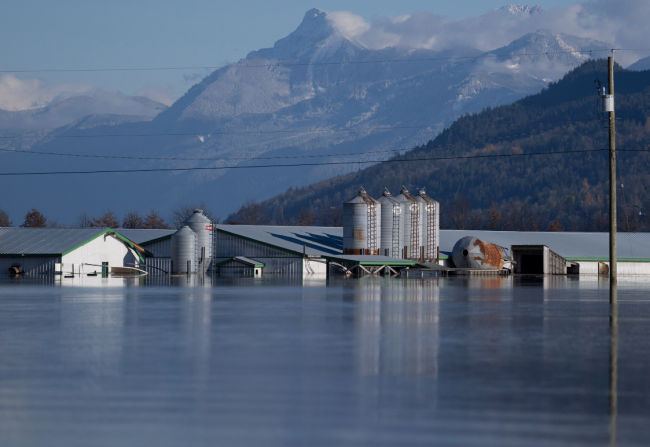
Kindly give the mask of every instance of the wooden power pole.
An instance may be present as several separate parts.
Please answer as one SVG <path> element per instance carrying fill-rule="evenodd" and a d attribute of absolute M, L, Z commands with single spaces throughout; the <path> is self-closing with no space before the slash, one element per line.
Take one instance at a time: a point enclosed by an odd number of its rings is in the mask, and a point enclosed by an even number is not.
<path fill-rule="evenodd" d="M 611 109 L 609 112 L 609 179 L 610 207 L 609 212 L 610 222 L 609 245 L 610 269 L 610 281 L 612 284 L 617 282 L 617 219 L 616 196 L 616 139 L 614 101 L 614 58 L 613 55 L 608 58 L 608 92 L 611 97 Z"/>

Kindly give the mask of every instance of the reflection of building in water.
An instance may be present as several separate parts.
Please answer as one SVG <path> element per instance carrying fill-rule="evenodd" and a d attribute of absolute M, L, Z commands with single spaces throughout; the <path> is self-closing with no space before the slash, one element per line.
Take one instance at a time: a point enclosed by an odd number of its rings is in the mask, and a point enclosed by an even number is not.
<path fill-rule="evenodd" d="M 355 290 L 356 316 L 357 359 L 359 372 L 366 375 L 389 374 L 420 375 L 437 376 L 437 370 L 439 315 L 439 300 L 438 279 L 393 281 L 381 280 L 358 283 Z"/>
<path fill-rule="evenodd" d="M 61 361 L 69 371 L 84 371 L 103 376 L 117 376 L 121 375 L 124 340 L 125 302 L 126 293 L 122 290 L 101 288 L 85 289 L 82 293 L 64 289 L 60 289 L 62 293 L 60 300 L 60 326 L 62 330 L 60 334 L 60 349 Z"/>

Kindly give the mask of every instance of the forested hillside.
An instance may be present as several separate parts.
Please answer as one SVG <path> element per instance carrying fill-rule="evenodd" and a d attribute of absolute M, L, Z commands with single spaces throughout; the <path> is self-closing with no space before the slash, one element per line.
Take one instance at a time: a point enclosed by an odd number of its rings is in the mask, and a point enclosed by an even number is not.
<path fill-rule="evenodd" d="M 248 203 L 229 220 L 244 223 L 256 222 L 337 225 L 341 220 L 341 203 L 353 197 L 362 185 L 373 197 L 379 197 L 386 186 L 396 196 L 403 185 L 412 190 L 425 186 L 428 194 L 442 203 L 442 225 L 447 228 L 479 228 L 529 230 L 603 231 L 607 228 L 608 178 L 608 153 L 594 150 L 608 148 L 607 121 L 598 121 L 600 107 L 594 80 L 607 81 L 606 60 L 586 62 L 540 93 L 506 105 L 462 117 L 432 141 L 393 158 L 387 163 L 377 164 L 350 174 L 333 178 L 300 188 L 292 189 L 260 204 Z M 615 90 L 616 96 L 617 135 L 618 157 L 618 190 L 619 220 L 622 231 L 639 231 L 650 227 L 646 212 L 650 207 L 650 178 L 647 173 L 650 166 L 650 152 L 627 152 L 650 149 L 650 71 L 632 72 L 616 66 Z M 496 157 L 438 160 L 434 158 L 480 156 L 501 155 Z M 517 155 L 551 151 L 550 155 Z M 582 153 L 561 153 L 569 151 L 591 151 Z"/>

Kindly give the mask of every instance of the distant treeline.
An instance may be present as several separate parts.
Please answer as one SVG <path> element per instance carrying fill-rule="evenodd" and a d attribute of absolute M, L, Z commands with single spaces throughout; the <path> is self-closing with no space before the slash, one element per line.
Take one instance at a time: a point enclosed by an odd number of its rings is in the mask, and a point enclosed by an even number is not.
<path fill-rule="evenodd" d="M 129 212 L 120 219 L 112 210 L 103 211 L 100 215 L 91 216 L 84 212 L 78 215 L 74 223 L 66 226 L 59 224 L 55 219 L 49 219 L 36 209 L 29 210 L 24 217 L 20 227 L 31 228 L 114 228 L 137 229 L 166 229 L 179 228 L 184 220 L 191 215 L 194 209 L 200 209 L 216 223 L 221 222 L 219 218 L 215 217 L 207 205 L 203 202 L 185 204 L 174 208 L 166 219 L 155 210 L 151 210 L 145 213 L 134 211 Z M 0 208 L 0 227 L 12 227 L 14 223 L 6 212 Z"/>
<path fill-rule="evenodd" d="M 441 203 L 441 224 L 443 228 L 536 231 L 605 231 L 608 227 L 608 155 L 606 151 L 530 156 L 506 156 L 526 153 L 547 152 L 587 151 L 608 148 L 607 121 L 599 121 L 600 106 L 596 92 L 597 81 L 607 81 L 606 60 L 587 61 L 541 92 L 509 105 L 486 109 L 479 113 L 461 117 L 433 140 L 393 159 L 399 160 L 476 155 L 506 155 L 502 157 L 377 164 L 359 171 L 325 180 L 301 188 L 289 188 L 286 192 L 260 203 L 248 202 L 236 213 L 228 217 L 228 221 L 245 224 L 250 223 L 325 225 L 341 225 L 342 203 L 354 197 L 361 186 L 378 199 L 386 186 L 397 196 L 403 184 L 413 192 L 425 185 L 428 194 Z M 632 72 L 616 66 L 617 148 L 638 151 L 650 150 L 650 71 Z M 648 212 L 650 208 L 650 152 L 622 152 L 618 152 L 618 221 L 620 231 L 650 231 Z"/>

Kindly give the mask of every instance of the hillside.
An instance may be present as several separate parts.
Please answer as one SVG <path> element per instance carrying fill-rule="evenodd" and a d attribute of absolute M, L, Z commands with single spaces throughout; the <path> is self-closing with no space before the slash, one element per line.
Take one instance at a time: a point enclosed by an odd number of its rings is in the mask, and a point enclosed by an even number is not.
<path fill-rule="evenodd" d="M 608 175 L 607 152 L 589 152 L 582 154 L 575 154 L 385 163 L 288 191 L 259 204 L 270 220 L 281 222 L 295 220 L 300 213 L 315 216 L 315 223 L 336 223 L 341 203 L 353 197 L 361 185 L 373 196 L 378 197 L 386 186 L 396 195 L 403 184 L 412 190 L 425 186 L 429 195 L 443 203 L 442 222 L 446 228 L 504 228 L 526 230 L 546 230 L 549 226 L 575 230 L 603 230 L 607 227 Z M 418 147 L 391 160 L 412 160 L 425 158 L 588 150 L 608 147 L 606 124 L 592 121 L 598 119 L 598 104 L 594 79 L 606 80 L 606 60 L 586 62 L 540 93 L 513 103 L 462 117 L 425 145 L 439 147 Z M 615 83 L 617 116 L 617 146 L 621 149 L 647 149 L 650 132 L 650 71 L 632 72 L 617 66 Z M 646 212 L 650 207 L 650 153 L 618 152 L 619 195 L 618 200 L 622 230 L 632 231 L 648 227 Z M 235 222 L 244 219 L 243 215 L 230 216 Z M 521 135 L 517 137 L 488 140 L 509 135 Z"/>
<path fill-rule="evenodd" d="M 352 153 L 366 161 L 387 159 L 390 151 L 373 156 L 360 154 L 372 150 L 388 151 L 423 144 L 465 114 L 516 101 L 547 86 L 548 82 L 590 58 L 583 50 L 612 47 L 606 43 L 533 29 L 505 46 L 486 52 L 468 47 L 434 49 L 402 47 L 368 48 L 346 36 L 323 10 L 309 10 L 297 29 L 271 47 L 251 52 L 245 59 L 214 71 L 152 120 L 127 119 L 120 124 L 115 116 L 104 122 L 96 116 L 91 123 L 83 118 L 49 133 L 42 139 L 1 140 L 0 148 L 56 153 L 146 158 L 142 159 L 89 158 L 0 153 L 0 162 L 15 172 L 72 171 L 177 168 L 208 168 L 212 170 L 142 174 L 77 176 L 36 176 L 21 180 L 21 197 L 9 195 L 0 205 L 13 215 L 20 215 L 33 206 L 62 221 L 69 221 L 82 210 L 95 214 L 108 209 L 122 215 L 132 209 L 156 209 L 165 214 L 171 207 L 203 200 L 225 217 L 248 199 L 264 200 L 293 187 L 351 172 L 358 167 L 345 164 L 255 171 L 226 169 L 234 165 L 269 164 L 267 157 L 324 156 L 333 161 L 346 161 Z M 511 21 L 521 20 L 535 11 L 524 8 L 505 9 Z M 66 197 L 65 207 L 43 194 L 55 184 L 59 197 Z M 0 186 L 10 190 L 15 184 L 16 178 L 3 177 Z M 147 158 L 201 158 L 209 160 L 166 161 Z"/>

